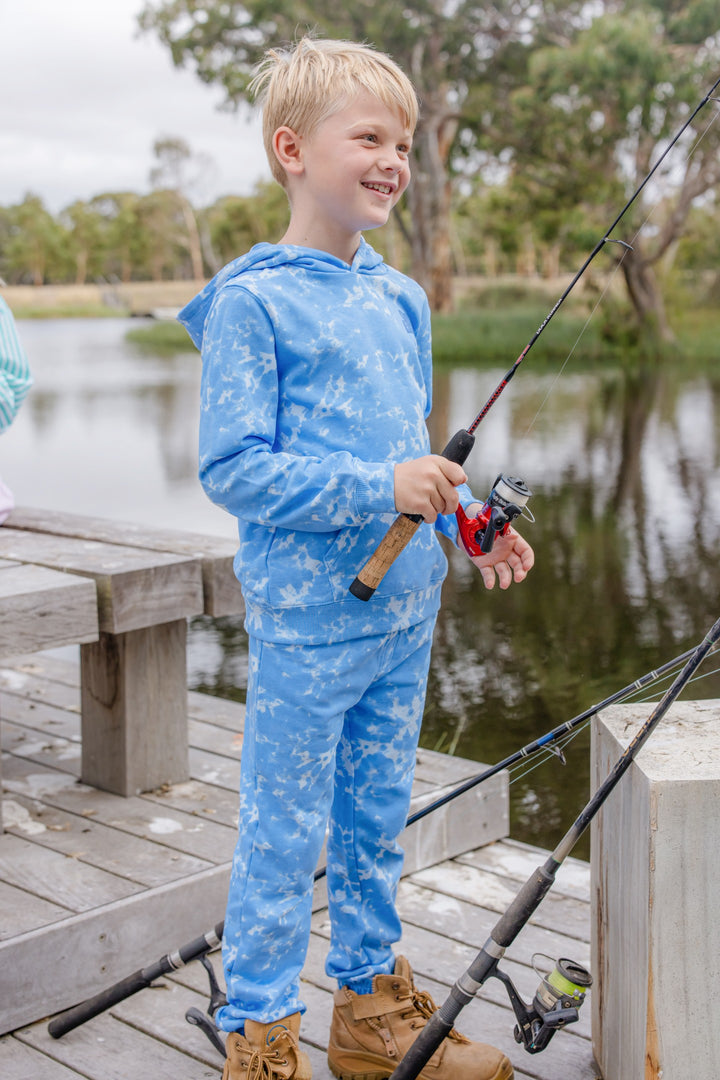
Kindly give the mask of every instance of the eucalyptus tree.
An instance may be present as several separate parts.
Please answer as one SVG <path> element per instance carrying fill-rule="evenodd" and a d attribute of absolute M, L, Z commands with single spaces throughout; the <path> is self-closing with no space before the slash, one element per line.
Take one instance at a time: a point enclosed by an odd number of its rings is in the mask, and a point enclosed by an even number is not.
<path fill-rule="evenodd" d="M 715 5 L 702 0 L 616 1 L 595 5 L 593 21 L 564 41 L 536 49 L 529 55 L 525 83 L 510 88 L 492 118 L 497 140 L 512 149 L 507 181 L 521 196 L 533 221 L 544 220 L 549 235 L 559 235 L 578 207 L 584 207 L 587 224 L 600 236 L 657 160 L 667 144 L 720 75 L 720 39 Z M 720 126 L 716 104 L 703 109 L 614 236 L 631 244 L 631 249 L 611 244 L 600 258 L 609 269 L 618 264 L 638 323 L 649 343 L 672 341 L 658 272 L 685 230 L 690 209 L 700 198 L 712 199 L 720 179 Z"/>
<path fill-rule="evenodd" d="M 288 215 L 287 201 L 280 187 L 274 183 L 259 181 L 250 195 L 245 196 L 227 195 L 217 200 L 205 213 L 213 248 L 225 263 L 259 242 L 281 236 L 287 227 Z"/>
<path fill-rule="evenodd" d="M 146 262 L 147 240 L 143 230 L 140 210 L 141 198 L 137 193 L 124 191 L 120 192 L 103 192 L 93 197 L 90 204 L 102 223 L 101 238 L 103 254 L 103 276 L 111 280 L 119 280 L 126 283 L 140 276 Z"/>
<path fill-rule="evenodd" d="M 170 189 L 157 189 L 141 197 L 138 203 L 138 218 L 143 237 L 143 261 L 138 270 L 140 279 L 156 281 L 189 278 L 195 275 L 188 256 L 187 241 L 183 217 L 175 191 Z"/>
<path fill-rule="evenodd" d="M 68 245 L 68 253 L 74 259 L 75 269 L 74 280 L 75 284 L 85 284 L 89 277 L 94 278 L 101 275 L 103 268 L 104 246 L 103 242 L 104 224 L 102 217 L 94 206 L 92 201 L 76 200 L 62 211 L 59 217 L 60 223 L 67 231 Z"/>
<path fill-rule="evenodd" d="M 203 155 L 194 154 L 185 140 L 176 136 L 164 136 L 155 140 L 153 150 L 156 162 L 150 173 L 150 180 L 154 191 L 174 192 L 186 236 L 186 244 L 190 260 L 193 280 L 201 280 L 204 274 L 201 236 L 196 213 L 190 200 L 191 191 L 198 183 L 203 173 L 209 166 L 209 160 Z"/>
<path fill-rule="evenodd" d="M 4 271 L 10 281 L 20 283 L 26 282 L 40 286 L 48 281 L 61 281 L 67 278 L 70 265 L 67 258 L 67 233 L 45 206 L 41 198 L 29 192 L 22 202 L 7 208 L 2 256 Z"/>

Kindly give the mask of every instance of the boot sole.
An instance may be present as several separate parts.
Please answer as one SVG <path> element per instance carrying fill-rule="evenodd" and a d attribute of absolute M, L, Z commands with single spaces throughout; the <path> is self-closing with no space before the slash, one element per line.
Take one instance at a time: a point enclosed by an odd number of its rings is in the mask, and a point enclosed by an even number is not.
<path fill-rule="evenodd" d="M 329 1068 L 333 1075 L 339 1080 L 385 1080 L 392 1075 L 394 1068 L 389 1070 L 385 1069 L 381 1071 L 365 1072 L 361 1072 L 355 1071 L 355 1068 L 340 1068 L 336 1066 L 328 1059 Z"/>
<path fill-rule="evenodd" d="M 382 1067 L 380 1071 L 357 1071 L 358 1068 L 367 1068 L 367 1062 L 363 1065 L 353 1064 L 349 1066 L 341 1067 L 335 1065 L 328 1056 L 328 1063 L 331 1073 L 339 1080 L 387 1080 L 392 1074 L 399 1062 L 387 1067 Z M 513 1080 L 515 1074 L 511 1063 L 506 1059 L 499 1069 L 490 1080 Z M 424 1080 L 422 1071 L 419 1075 L 419 1080 Z"/>

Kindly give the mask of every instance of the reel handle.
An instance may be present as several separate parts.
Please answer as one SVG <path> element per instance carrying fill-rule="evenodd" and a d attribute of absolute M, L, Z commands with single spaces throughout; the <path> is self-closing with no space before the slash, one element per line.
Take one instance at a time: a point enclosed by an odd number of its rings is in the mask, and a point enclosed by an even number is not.
<path fill-rule="evenodd" d="M 390 527 L 378 546 L 349 587 L 351 593 L 360 600 L 368 601 L 372 596 L 392 564 L 413 537 L 423 520 L 421 515 L 400 514 Z M 454 434 L 440 456 L 462 465 L 475 444 L 475 437 L 463 428 Z"/>

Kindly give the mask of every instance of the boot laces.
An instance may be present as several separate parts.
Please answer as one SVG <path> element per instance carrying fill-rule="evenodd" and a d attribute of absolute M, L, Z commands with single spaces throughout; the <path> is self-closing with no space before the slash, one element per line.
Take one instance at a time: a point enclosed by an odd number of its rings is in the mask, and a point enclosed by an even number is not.
<path fill-rule="evenodd" d="M 419 990 L 412 984 L 410 988 L 411 996 L 411 1007 L 405 1012 L 401 1014 L 404 1019 L 411 1019 L 415 1018 L 419 1015 L 425 1022 L 430 1019 L 433 1013 L 437 1011 L 437 1007 L 429 993 L 423 990 Z M 469 1040 L 453 1027 L 446 1037 L 454 1041 L 465 1042 Z"/>
<path fill-rule="evenodd" d="M 288 1048 L 287 1044 L 288 1040 L 285 1036 L 279 1036 L 274 1042 L 272 1047 L 265 1047 L 261 1049 L 253 1049 L 251 1053 L 247 1068 L 247 1080 L 272 1080 L 280 1075 L 276 1069 L 286 1069 L 289 1064 L 288 1057 L 280 1055 L 280 1048 L 276 1044 L 281 1041 L 285 1046 L 286 1052 Z"/>
<path fill-rule="evenodd" d="M 437 1009 L 437 1008 L 431 996 L 428 992 L 411 987 L 411 1006 L 406 1013 L 402 1014 L 404 1018 L 411 1018 L 413 1014 L 419 1014 L 423 1019 L 427 1021 Z"/>

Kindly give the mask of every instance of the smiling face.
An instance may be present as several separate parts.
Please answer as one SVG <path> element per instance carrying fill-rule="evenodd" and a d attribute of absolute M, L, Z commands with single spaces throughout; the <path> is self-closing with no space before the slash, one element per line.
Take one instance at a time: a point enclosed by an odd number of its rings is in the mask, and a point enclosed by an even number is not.
<path fill-rule="evenodd" d="M 357 249 L 362 231 L 378 227 L 386 223 L 391 210 L 406 189 L 410 179 L 409 154 L 413 136 L 399 111 L 389 107 L 368 91 L 362 89 L 353 99 L 326 118 L 309 135 L 299 135 L 288 128 L 280 128 L 275 134 L 275 152 L 286 173 L 292 213 L 290 225 L 283 241 L 326 250 L 349 262 Z"/>

